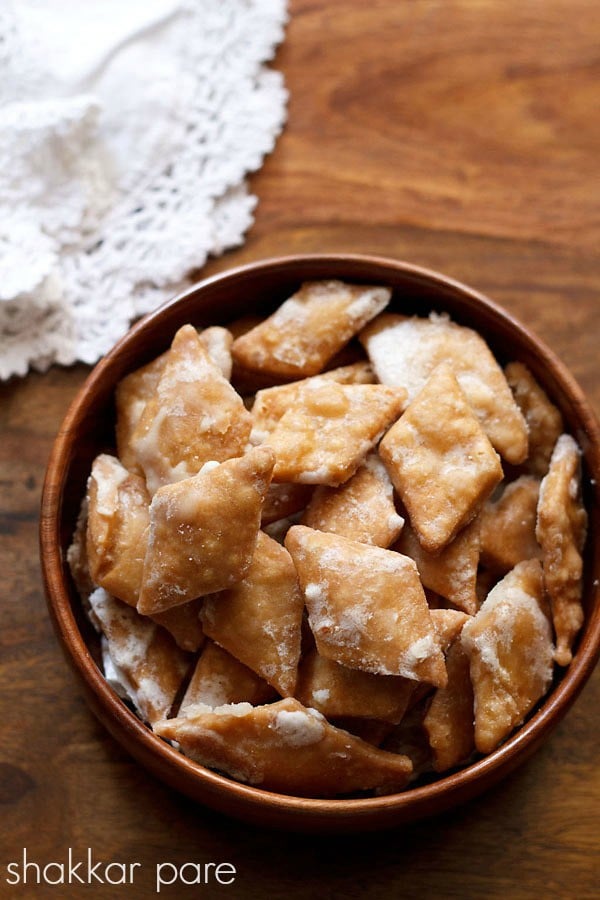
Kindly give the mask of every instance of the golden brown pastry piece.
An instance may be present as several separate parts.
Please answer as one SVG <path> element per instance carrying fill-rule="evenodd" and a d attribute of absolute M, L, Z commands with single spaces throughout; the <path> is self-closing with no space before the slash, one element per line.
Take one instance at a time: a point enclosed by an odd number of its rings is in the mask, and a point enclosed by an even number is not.
<path fill-rule="evenodd" d="M 131 446 L 131 438 L 148 402 L 154 396 L 159 380 L 169 356 L 169 351 L 122 379 L 116 389 L 116 428 L 117 456 L 127 469 L 140 475 L 144 472 L 138 462 L 136 452 Z M 234 338 L 228 330 L 219 326 L 212 326 L 199 333 L 199 341 L 215 364 L 221 371 L 224 378 L 229 379 L 231 375 L 232 362 L 231 357 L 231 345 Z"/>
<path fill-rule="evenodd" d="M 296 483 L 271 483 L 264 501 L 261 517 L 261 523 L 263 527 L 293 515 L 304 510 L 313 493 L 313 486 Z"/>
<path fill-rule="evenodd" d="M 448 316 L 432 313 L 428 318 L 410 317 L 385 313 L 365 328 L 360 337 L 381 383 L 406 387 L 411 403 L 426 384 L 434 370 L 443 362 L 450 364 L 469 404 L 495 449 L 510 463 L 519 464 L 526 458 L 528 450 L 527 426 L 500 367 L 482 337 L 471 329 L 454 323 Z"/>
<path fill-rule="evenodd" d="M 478 518 L 481 530 L 481 563 L 497 572 L 504 574 L 521 561 L 540 557 L 541 551 L 535 535 L 536 520 L 540 481 L 535 476 L 521 476 L 507 485 L 498 499 L 487 502 Z"/>
<path fill-rule="evenodd" d="M 542 481 L 540 488 L 537 516 L 536 536 L 542 550 L 544 581 L 550 599 L 557 646 L 555 659 L 558 664 L 564 666 L 570 664 L 573 642 L 583 623 L 584 615 L 581 601 L 583 561 L 581 556 L 586 537 L 587 515 L 581 500 L 581 451 L 571 435 L 563 434 L 559 438 L 553 451 L 548 472 Z"/>
<path fill-rule="evenodd" d="M 303 796 L 324 797 L 345 794 L 377 788 L 383 792 L 391 792 L 405 787 L 412 770 L 411 762 L 405 757 L 379 750 L 347 732 L 334 727 L 317 711 L 304 708 L 296 699 L 285 699 L 272 704 L 256 707 L 244 703 L 212 709 L 201 705 L 189 708 L 185 716 L 160 722 L 155 725 L 155 732 L 163 738 L 176 741 L 184 753 L 196 761 L 230 775 L 236 779 L 267 790 Z"/>
<path fill-rule="evenodd" d="M 302 523 L 314 529 L 335 533 L 355 540 L 386 548 L 398 538 L 405 520 L 398 514 L 394 503 L 393 488 L 387 471 L 376 452 L 372 452 L 351 478 L 338 488 L 318 485 L 302 518 Z"/>
<path fill-rule="evenodd" d="M 263 445 L 271 447 L 277 456 L 273 477 L 275 482 L 296 482 L 314 484 L 340 485 L 352 475 L 385 430 L 398 416 L 404 405 L 405 393 L 402 389 L 366 384 L 343 385 L 331 381 L 302 392 L 297 403 L 284 414 Z"/>
<path fill-rule="evenodd" d="M 118 682 L 116 686 L 125 691 L 143 719 L 152 724 L 168 715 L 189 667 L 190 657 L 177 646 L 170 635 L 148 619 L 139 615 L 134 609 L 108 594 L 103 588 L 97 588 L 89 598 L 93 619 L 101 628 L 107 647 L 104 662 L 106 678 Z"/>
<path fill-rule="evenodd" d="M 251 441 L 256 444 L 262 443 L 274 429 L 287 410 L 298 403 L 303 393 L 330 381 L 342 384 L 372 384 L 376 380 L 370 363 L 362 361 L 347 366 L 336 368 L 312 377 L 270 387 L 257 392 L 252 408 L 252 422 Z"/>
<path fill-rule="evenodd" d="M 301 526 L 293 526 L 288 532 L 285 543 L 293 558 L 305 597 L 311 627 L 320 654 L 343 665 L 380 675 L 396 675 L 437 685 L 445 685 L 446 677 L 443 656 L 414 561 L 400 554 Z"/>
<path fill-rule="evenodd" d="M 179 708 L 178 715 L 184 715 L 189 707 L 201 703 L 211 707 L 216 707 L 233 703 L 247 702 L 253 705 L 261 705 L 277 698 L 277 692 L 255 673 L 232 656 L 228 652 L 209 640 L 206 644 L 196 664 L 193 674 Z"/>
<path fill-rule="evenodd" d="M 266 448 L 254 448 L 244 456 L 207 466 L 195 477 L 159 488 L 150 505 L 150 528 L 137 611 L 151 615 L 230 586 L 243 578 L 250 567 L 259 529 L 261 508 L 269 484 L 274 461 L 272 452 Z"/>
<path fill-rule="evenodd" d="M 168 351 L 146 365 L 136 370 L 121 380 L 117 386 L 116 393 L 116 433 L 117 455 L 122 464 L 130 471 L 143 476 L 143 470 L 138 461 L 137 455 L 131 444 L 131 440 L 140 419 L 148 402 L 154 395 L 161 375 L 168 357 Z"/>
<path fill-rule="evenodd" d="M 87 557 L 93 582 L 135 608 L 138 601 L 150 519 L 149 514 L 149 498 L 143 478 L 127 471 L 116 458 L 107 454 L 101 454 L 94 461 L 88 482 Z"/>
<path fill-rule="evenodd" d="M 339 281 L 305 282 L 295 295 L 287 300 L 270 316 L 258 325 L 235 340 L 232 350 L 235 361 L 244 367 L 279 376 L 301 378 L 319 373 L 327 363 L 360 329 L 386 306 L 391 294 L 389 288 L 346 284 Z"/>
<path fill-rule="evenodd" d="M 209 356 L 196 330 L 189 324 L 179 329 L 169 351 L 157 384 L 145 405 L 129 441 L 130 450 L 143 470 L 150 494 L 154 494 L 158 487 L 196 475 L 204 463 L 211 460 L 222 461 L 242 454 L 247 446 L 251 425 L 251 418 L 241 399 Z"/>
<path fill-rule="evenodd" d="M 537 559 L 520 563 L 493 588 L 475 617 L 462 628 L 461 644 L 470 660 L 470 671 L 475 701 L 475 744 L 480 753 L 491 753 L 525 717 L 550 687 L 553 670 L 553 649 L 551 627 L 545 608 L 541 565 Z"/>
<path fill-rule="evenodd" d="M 549 399 L 526 366 L 519 362 L 511 362 L 505 369 L 505 376 L 527 424 L 529 435 L 529 454 L 525 464 L 528 470 L 534 474 L 543 477 L 547 471 L 554 446 L 563 429 L 562 414 Z"/>
<path fill-rule="evenodd" d="M 304 605 L 294 565 L 287 550 L 263 532 L 259 532 L 252 562 L 244 578 L 228 589 L 205 598 L 201 614 L 204 632 L 213 640 L 272 685 L 283 696 L 291 696 L 295 689 L 301 645 L 301 625 Z"/>
<path fill-rule="evenodd" d="M 440 608 L 431 610 L 431 617 L 442 649 L 445 653 L 460 635 L 463 627 L 472 617 L 463 611 L 451 609 Z"/>
<path fill-rule="evenodd" d="M 480 551 L 479 523 L 477 519 L 460 531 L 454 539 L 446 547 L 436 554 L 428 553 L 422 546 L 411 526 L 406 524 L 398 541 L 392 548 L 397 551 L 412 558 L 416 563 L 423 585 L 427 588 L 434 591 L 456 606 L 470 614 L 474 614 L 479 605 L 476 589 L 477 575 Z"/>
<path fill-rule="evenodd" d="M 449 365 L 444 363 L 435 370 L 424 387 L 398 421 L 390 429 L 381 442 L 379 451 L 394 484 L 410 516 L 410 522 L 425 550 L 433 554 L 443 549 L 476 514 L 503 475 L 499 458 L 471 409 Z"/>
<path fill-rule="evenodd" d="M 211 326 L 204 329 L 199 332 L 199 340 L 211 359 L 218 368 L 225 379 L 229 381 L 232 373 L 232 362 L 231 349 L 233 341 L 233 336 L 228 329 L 220 326 Z"/>
<path fill-rule="evenodd" d="M 169 632 L 181 648 L 190 652 L 196 652 L 201 648 L 204 642 L 204 635 L 199 616 L 203 599 L 199 598 L 154 614 L 150 618 Z"/>
<path fill-rule="evenodd" d="M 318 710 L 329 719 L 342 717 L 361 718 L 371 718 L 397 724 L 402 718 L 415 689 L 415 681 L 395 676 L 377 675 L 344 666 L 319 654 L 315 649 L 303 658 L 300 668 L 298 684 L 295 696 L 306 706 Z"/>
<path fill-rule="evenodd" d="M 455 639 L 446 652 L 446 664 L 448 675 L 448 685 L 444 688 L 438 688 L 434 693 L 423 722 L 432 749 L 434 769 L 439 772 L 445 771 L 467 761 L 475 749 L 474 732 L 474 700 L 470 674 L 469 659 L 462 646 L 459 639 Z"/>

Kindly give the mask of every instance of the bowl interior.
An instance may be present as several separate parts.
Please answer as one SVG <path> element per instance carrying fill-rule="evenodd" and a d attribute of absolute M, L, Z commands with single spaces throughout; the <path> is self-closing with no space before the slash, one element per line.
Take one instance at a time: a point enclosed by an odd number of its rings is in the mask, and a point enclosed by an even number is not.
<path fill-rule="evenodd" d="M 138 323 L 95 368 L 73 402 L 52 451 L 42 502 L 41 533 L 42 566 L 50 611 L 67 658 L 81 678 L 90 705 L 109 730 L 143 764 L 174 787 L 222 811 L 257 822 L 311 830 L 347 830 L 392 825 L 440 811 L 487 788 L 532 753 L 567 710 L 590 675 L 600 650 L 600 605 L 598 601 L 598 497 L 596 484 L 600 476 L 600 443 L 597 422 L 572 376 L 544 344 L 493 302 L 447 277 L 404 263 L 370 257 L 336 256 L 289 257 L 246 266 L 201 282 Z M 486 339 L 501 364 L 516 359 L 526 364 L 563 414 L 566 426 L 582 447 L 584 458 L 584 499 L 590 518 L 584 591 L 586 621 L 571 667 L 557 675 L 553 688 L 526 723 L 495 752 L 467 768 L 400 794 L 353 800 L 314 800 L 274 794 L 234 782 L 190 761 L 151 733 L 108 687 L 98 667 L 98 640 L 81 612 L 81 604 L 66 565 L 66 550 L 70 543 L 92 461 L 99 452 L 114 450 L 114 389 L 121 377 L 156 357 L 168 347 L 177 328 L 189 322 L 196 326 L 223 324 L 248 313 L 268 314 L 305 281 L 329 278 L 388 285 L 393 292 L 390 310 L 406 313 L 448 312 L 456 322 L 475 328 Z"/>

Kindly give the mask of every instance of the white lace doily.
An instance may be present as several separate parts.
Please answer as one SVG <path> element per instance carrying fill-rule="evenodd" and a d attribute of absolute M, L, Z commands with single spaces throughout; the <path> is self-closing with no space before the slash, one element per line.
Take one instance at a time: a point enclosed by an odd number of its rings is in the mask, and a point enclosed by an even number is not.
<path fill-rule="evenodd" d="M 94 362 L 123 334 L 132 320 L 177 292 L 208 257 L 240 243 L 251 222 L 256 199 L 247 193 L 245 174 L 257 169 L 272 147 L 285 119 L 286 92 L 280 74 L 264 66 L 283 36 L 286 0 L 11 0 L 0 1 L 0 379 L 58 363 Z"/>

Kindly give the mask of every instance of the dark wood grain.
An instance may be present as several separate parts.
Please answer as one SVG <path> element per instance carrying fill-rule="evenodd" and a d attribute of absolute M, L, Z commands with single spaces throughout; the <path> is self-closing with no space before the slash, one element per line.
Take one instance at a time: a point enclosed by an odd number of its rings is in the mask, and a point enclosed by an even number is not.
<path fill-rule="evenodd" d="M 252 259 L 303 251 L 357 251 L 403 258 L 439 269 L 492 296 L 543 338 L 572 370 L 598 413 L 600 409 L 599 347 L 600 327 L 598 224 L 598 119 L 594 112 L 599 66 L 600 8 L 591 0 L 548 0 L 523 4 L 514 0 L 415 0 L 411 3 L 295 0 L 285 43 L 277 58 L 291 93 L 288 125 L 275 151 L 251 184 L 260 199 L 255 224 L 242 248 L 206 266 L 206 274 Z M 91 846 L 97 859 L 142 862 L 136 896 L 154 896 L 153 869 L 156 861 L 232 861 L 240 872 L 233 888 L 188 888 L 182 895 L 289 898 L 318 895 L 325 898 L 510 897 L 592 898 L 599 891 L 600 771 L 598 766 L 600 675 L 597 671 L 554 736 L 525 766 L 485 796 L 441 817 L 378 837 L 313 840 L 246 828 L 177 796 L 136 766 L 91 716 L 57 646 L 43 600 L 37 555 L 37 519 L 41 481 L 53 438 L 86 369 L 77 367 L 15 380 L 0 387 L 0 688 L 2 720 L 0 731 L 0 896 L 32 896 L 5 884 L 5 866 L 27 847 L 31 857 L 43 862 L 62 859 L 69 846 L 82 851 Z M 90 897 L 114 897 L 119 888 L 89 887 Z M 33 896 L 59 897 L 60 888 L 45 887 Z"/>

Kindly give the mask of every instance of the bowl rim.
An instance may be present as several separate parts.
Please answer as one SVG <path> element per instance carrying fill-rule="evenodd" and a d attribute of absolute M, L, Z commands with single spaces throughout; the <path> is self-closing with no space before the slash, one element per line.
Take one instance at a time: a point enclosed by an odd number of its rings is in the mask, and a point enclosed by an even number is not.
<path fill-rule="evenodd" d="M 253 818 L 258 808 L 263 818 L 290 827 L 290 815 L 301 828 L 303 818 L 312 825 L 343 824 L 351 817 L 357 823 L 386 825 L 435 813 L 473 795 L 500 779 L 535 750 L 566 713 L 589 678 L 600 655 L 600 604 L 597 600 L 597 577 L 592 586 L 595 600 L 572 662 L 535 712 L 501 746 L 489 754 L 430 783 L 383 796 L 335 799 L 301 797 L 273 792 L 232 780 L 191 760 L 153 733 L 113 691 L 95 662 L 76 621 L 66 574 L 60 527 L 69 456 L 69 436 L 84 416 L 87 397 L 129 346 L 168 309 L 178 306 L 210 286 L 245 276 L 289 271 L 298 282 L 304 280 L 302 270 L 331 265 L 332 270 L 355 264 L 380 270 L 382 281 L 387 271 L 427 282 L 432 288 L 450 288 L 454 293 L 482 305 L 495 321 L 501 321 L 520 342 L 524 341 L 541 360 L 541 366 L 552 371 L 572 405 L 589 441 L 584 453 L 591 478 L 596 481 L 593 505 L 597 508 L 600 477 L 600 429 L 594 413 L 573 375 L 547 345 L 509 312 L 482 293 L 447 275 L 409 262 L 368 254 L 346 253 L 313 253 L 273 257 L 229 268 L 193 284 L 138 321 L 92 369 L 72 400 L 51 450 L 42 493 L 39 537 L 42 572 L 49 614 L 68 660 L 82 680 L 91 708 L 117 740 L 133 739 L 136 745 L 128 751 L 163 780 L 197 800 L 241 818 Z"/>

